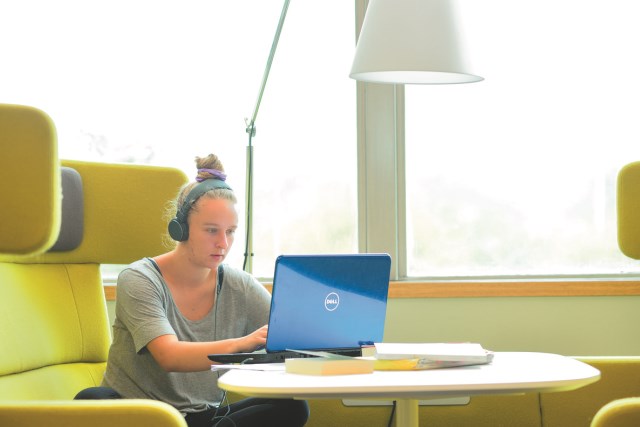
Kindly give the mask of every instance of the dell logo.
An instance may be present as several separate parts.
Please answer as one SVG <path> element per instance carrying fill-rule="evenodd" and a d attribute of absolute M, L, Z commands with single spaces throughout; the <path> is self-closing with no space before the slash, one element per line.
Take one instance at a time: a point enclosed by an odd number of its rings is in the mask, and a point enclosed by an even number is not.
<path fill-rule="evenodd" d="M 332 311 L 336 310 L 339 304 L 339 297 L 337 293 L 333 292 L 331 292 L 325 297 L 325 301 L 324 303 L 326 310 L 331 311 Z"/>

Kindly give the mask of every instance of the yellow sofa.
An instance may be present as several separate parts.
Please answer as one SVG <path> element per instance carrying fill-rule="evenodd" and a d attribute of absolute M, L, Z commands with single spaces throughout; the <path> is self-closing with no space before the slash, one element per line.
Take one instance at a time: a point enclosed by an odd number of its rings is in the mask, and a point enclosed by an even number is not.
<path fill-rule="evenodd" d="M 166 250 L 162 239 L 167 223 L 162 217 L 163 208 L 187 179 L 181 171 L 169 168 L 67 161 L 60 162 L 57 158 L 55 127 L 46 114 L 34 108 L 0 104 L 0 190 L 3 206 L 0 213 L 0 350 L 0 426 L 108 426 L 186 426 L 184 419 L 177 410 L 161 402 L 137 400 L 99 401 L 72 401 L 75 394 L 84 388 L 101 384 L 111 337 L 101 272 L 101 264 L 125 264 L 144 256 L 152 256 Z"/>

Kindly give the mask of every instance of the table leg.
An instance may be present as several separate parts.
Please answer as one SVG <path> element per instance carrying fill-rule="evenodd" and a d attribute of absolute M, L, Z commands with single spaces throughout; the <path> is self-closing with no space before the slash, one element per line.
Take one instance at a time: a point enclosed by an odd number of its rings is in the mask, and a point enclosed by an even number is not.
<path fill-rule="evenodd" d="M 419 425 L 418 418 L 419 420 L 419 401 L 416 399 L 397 399 L 396 402 L 396 427 L 418 427 Z"/>

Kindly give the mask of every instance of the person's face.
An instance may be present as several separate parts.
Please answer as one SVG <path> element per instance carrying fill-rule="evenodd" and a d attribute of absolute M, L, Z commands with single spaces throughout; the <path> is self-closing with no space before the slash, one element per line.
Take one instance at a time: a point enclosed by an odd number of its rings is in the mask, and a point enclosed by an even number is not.
<path fill-rule="evenodd" d="M 217 268 L 224 260 L 233 243 L 238 222 L 238 216 L 233 202 L 223 199 L 212 199 L 204 197 L 198 200 L 194 210 L 189 214 L 189 235 L 188 242 L 192 260 L 198 264 L 211 268 Z"/>

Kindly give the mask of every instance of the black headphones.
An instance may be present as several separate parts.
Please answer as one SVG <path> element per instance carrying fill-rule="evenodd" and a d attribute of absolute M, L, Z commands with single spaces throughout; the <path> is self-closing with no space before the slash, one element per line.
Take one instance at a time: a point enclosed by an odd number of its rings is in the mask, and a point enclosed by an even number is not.
<path fill-rule="evenodd" d="M 176 217 L 169 222 L 168 227 L 169 234 L 173 240 L 181 242 L 188 240 L 189 232 L 187 218 L 192 205 L 197 199 L 210 190 L 218 188 L 232 190 L 225 182 L 219 179 L 206 179 L 198 184 L 190 191 L 182 205 L 176 212 Z"/>

